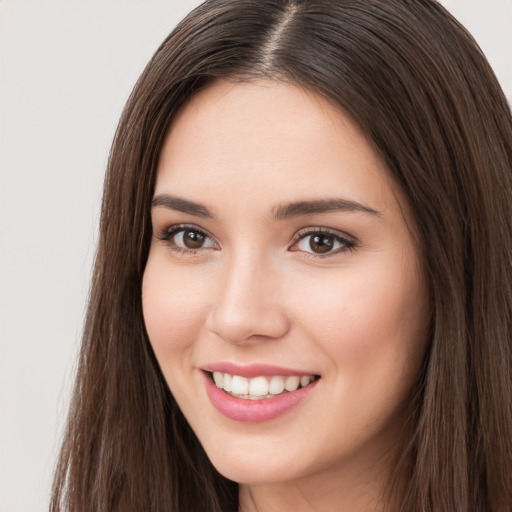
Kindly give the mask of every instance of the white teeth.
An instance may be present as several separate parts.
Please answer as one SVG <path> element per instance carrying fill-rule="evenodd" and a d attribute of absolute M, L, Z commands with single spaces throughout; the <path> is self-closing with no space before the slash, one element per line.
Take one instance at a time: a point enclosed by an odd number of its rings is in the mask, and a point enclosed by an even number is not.
<path fill-rule="evenodd" d="M 249 382 L 247 378 L 236 375 L 233 375 L 231 382 L 231 392 L 240 395 L 244 395 L 249 393 Z"/>
<path fill-rule="evenodd" d="M 273 395 L 281 394 L 284 390 L 284 379 L 281 377 L 277 376 L 273 376 L 270 380 L 269 385 L 269 393 Z"/>
<path fill-rule="evenodd" d="M 220 372 L 213 372 L 213 376 L 215 383 L 217 387 L 222 388 L 224 387 L 224 374 L 223 374 Z"/>
<path fill-rule="evenodd" d="M 301 387 L 303 387 L 307 386 L 310 382 L 310 377 L 308 376 L 303 376 L 302 378 L 301 376 L 300 383 Z"/>
<path fill-rule="evenodd" d="M 300 382 L 300 378 L 296 376 L 288 376 L 285 382 L 285 389 L 290 392 L 298 389 Z"/>
<path fill-rule="evenodd" d="M 249 380 L 249 390 L 247 394 L 260 397 L 265 396 L 269 393 L 269 383 L 265 377 L 257 377 Z"/>
<path fill-rule="evenodd" d="M 247 399 L 256 400 L 270 397 L 286 392 L 292 392 L 297 390 L 299 386 L 305 387 L 315 380 L 314 376 L 287 376 L 289 377 L 275 376 L 269 377 L 261 376 L 249 379 L 241 376 L 220 372 L 213 372 L 213 379 L 217 387 L 223 389 L 229 393 L 238 397 Z"/>
<path fill-rule="evenodd" d="M 232 390 L 232 377 L 230 374 L 224 373 L 224 378 L 223 389 L 226 391 L 231 392 Z M 216 373 L 218 372 L 213 372 Z"/>

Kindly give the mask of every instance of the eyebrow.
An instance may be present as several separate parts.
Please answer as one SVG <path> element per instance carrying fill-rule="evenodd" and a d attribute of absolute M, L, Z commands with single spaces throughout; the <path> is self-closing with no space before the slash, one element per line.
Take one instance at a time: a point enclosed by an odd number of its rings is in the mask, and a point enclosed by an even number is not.
<path fill-rule="evenodd" d="M 325 199 L 293 202 L 281 205 L 276 208 L 274 212 L 274 218 L 277 220 L 285 220 L 294 217 L 313 215 L 323 213 L 328 213 L 337 211 L 348 212 L 361 212 L 380 217 L 382 213 L 362 203 L 341 198 L 329 198 Z"/>
<path fill-rule="evenodd" d="M 152 208 L 161 207 L 204 218 L 214 218 L 213 213 L 205 206 L 199 203 L 165 194 L 161 194 L 154 197 L 152 201 Z"/>
<path fill-rule="evenodd" d="M 277 206 L 272 213 L 275 220 L 285 220 L 291 218 L 338 211 L 349 212 L 361 212 L 380 217 L 382 213 L 362 203 L 341 198 L 327 198 L 329 199 L 307 200 L 287 203 Z M 203 204 L 166 194 L 159 194 L 152 199 L 152 208 L 161 207 L 200 217 L 213 219 L 214 216 L 210 209 Z"/>

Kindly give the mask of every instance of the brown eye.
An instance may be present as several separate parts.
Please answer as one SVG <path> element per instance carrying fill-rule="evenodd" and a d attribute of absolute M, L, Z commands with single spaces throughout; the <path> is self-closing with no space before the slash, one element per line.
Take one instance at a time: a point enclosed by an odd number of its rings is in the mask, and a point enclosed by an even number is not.
<path fill-rule="evenodd" d="M 212 239 L 212 238 L 200 230 L 192 227 L 187 227 L 175 226 L 167 231 L 159 238 L 165 242 L 171 249 L 180 251 L 199 251 L 205 249 L 213 249 L 218 248 L 216 244 Z"/>
<path fill-rule="evenodd" d="M 206 239 L 205 235 L 196 231 L 188 230 L 183 232 L 183 244 L 186 248 L 191 249 L 198 249 L 202 247 Z"/>
<path fill-rule="evenodd" d="M 329 252 L 333 249 L 335 240 L 333 235 L 322 234 L 320 235 L 311 236 L 309 240 L 309 246 L 313 252 L 321 254 Z"/>
<path fill-rule="evenodd" d="M 349 250 L 355 247 L 355 242 L 342 236 L 342 234 L 333 233 L 320 230 L 315 230 L 303 234 L 296 243 L 292 246 L 291 250 L 296 251 L 301 251 L 312 255 L 327 256 L 332 255 Z"/>

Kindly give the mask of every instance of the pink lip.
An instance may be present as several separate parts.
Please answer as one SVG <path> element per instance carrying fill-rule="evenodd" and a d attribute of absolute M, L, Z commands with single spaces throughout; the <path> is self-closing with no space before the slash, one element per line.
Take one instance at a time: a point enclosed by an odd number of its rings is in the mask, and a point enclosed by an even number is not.
<path fill-rule="evenodd" d="M 257 400 L 251 400 L 239 398 L 232 396 L 223 390 L 217 387 L 208 373 L 202 371 L 203 375 L 207 394 L 214 407 L 222 414 L 228 418 L 242 422 L 259 422 L 268 421 L 283 415 L 296 406 L 303 402 L 316 387 L 319 380 L 317 380 L 305 387 L 292 392 L 283 393 L 272 398 Z M 241 373 L 235 373 L 237 376 Z M 262 375 L 261 372 L 256 375 Z M 272 373 L 275 375 L 280 373 Z"/>
<path fill-rule="evenodd" d="M 272 376 L 276 375 L 281 376 L 302 376 L 315 375 L 315 372 L 305 372 L 299 370 L 264 364 L 239 365 L 231 362 L 219 362 L 203 366 L 201 369 L 208 372 L 219 372 L 228 373 L 232 375 L 238 375 L 248 378 L 252 378 L 260 376 Z"/>

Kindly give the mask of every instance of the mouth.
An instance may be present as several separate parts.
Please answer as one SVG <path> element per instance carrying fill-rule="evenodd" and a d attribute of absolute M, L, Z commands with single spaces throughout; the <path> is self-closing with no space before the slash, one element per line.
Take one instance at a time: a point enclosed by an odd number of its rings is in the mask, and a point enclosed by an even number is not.
<path fill-rule="evenodd" d="M 223 415 L 230 419 L 238 422 L 257 423 L 273 420 L 286 415 L 291 411 L 297 409 L 301 403 L 311 401 L 316 394 L 314 390 L 319 388 L 321 376 L 315 373 L 292 368 L 258 363 L 242 365 L 226 361 L 209 364 L 201 368 L 205 386 L 206 393 L 212 405 Z"/>
<path fill-rule="evenodd" d="M 207 372 L 216 387 L 224 391 L 231 396 L 241 399 L 248 400 L 263 400 L 275 398 L 307 387 L 318 380 L 321 377 L 317 375 L 289 375 L 285 376 L 277 375 L 263 375 L 250 378 L 225 372 L 214 371 L 212 372 Z"/>

